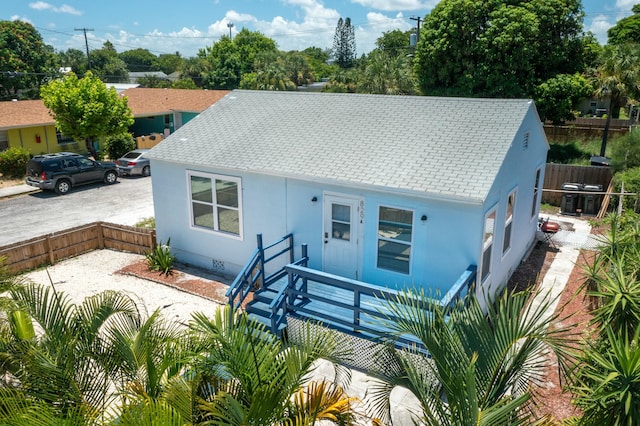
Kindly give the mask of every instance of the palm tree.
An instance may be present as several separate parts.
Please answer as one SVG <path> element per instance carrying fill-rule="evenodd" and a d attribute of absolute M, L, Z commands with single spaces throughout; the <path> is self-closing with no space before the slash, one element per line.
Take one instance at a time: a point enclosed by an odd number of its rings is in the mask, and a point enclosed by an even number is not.
<path fill-rule="evenodd" d="M 130 323 L 139 324 L 140 315 L 134 301 L 122 293 L 107 291 L 86 299 L 79 305 L 73 305 L 65 294 L 56 292 L 53 288 L 34 284 L 27 284 L 10 290 L 15 305 L 0 317 L 4 324 L 0 329 L 0 376 L 6 379 L 4 385 L 7 392 L 16 391 L 16 395 L 23 394 L 37 405 L 44 404 L 57 416 L 64 418 L 68 416 L 77 417 L 80 413 L 88 422 L 99 417 L 111 400 L 107 364 L 108 351 L 104 331 L 115 324 Z"/>
<path fill-rule="evenodd" d="M 556 318 L 547 314 L 551 301 L 546 298 L 539 304 L 532 304 L 528 292 L 510 294 L 506 292 L 494 302 L 489 300 L 485 313 L 475 296 L 469 296 L 450 311 L 422 291 L 405 291 L 388 303 L 388 319 L 384 323 L 394 331 L 395 335 L 413 335 L 427 351 L 428 357 L 416 348 L 385 354 L 395 360 L 386 373 L 390 380 L 380 382 L 370 389 L 369 407 L 383 420 L 390 420 L 389 394 L 397 386 L 404 386 L 414 393 L 421 405 L 421 413 L 415 413 L 421 424 L 438 425 L 505 425 L 528 424 L 532 416 L 534 386 L 540 383 L 546 362 L 545 353 L 551 348 L 562 361 L 567 348 L 566 330 L 559 329 L 549 330 L 548 325 Z"/>
<path fill-rule="evenodd" d="M 397 95 L 412 95 L 417 94 L 417 84 L 412 72 L 410 62 L 406 57 L 400 56 L 391 56 L 380 50 L 374 50 L 369 56 L 367 65 L 361 80 L 358 86 L 358 93 L 367 93 Z"/>
<path fill-rule="evenodd" d="M 609 96 L 609 106 L 600 152 L 600 156 L 604 157 L 605 155 L 609 127 L 612 116 L 617 113 L 625 100 L 627 96 L 637 97 L 640 92 L 640 47 L 632 44 L 625 44 L 621 45 L 606 45 L 599 60 L 600 64 L 596 70 L 596 80 L 594 85 L 596 88 L 596 96 L 602 97 Z"/>
<path fill-rule="evenodd" d="M 320 359 L 335 360 L 348 354 L 340 351 L 340 342 L 335 333 L 315 331 L 310 325 L 304 329 L 296 345 L 288 345 L 267 331 L 267 327 L 227 306 L 218 311 L 211 320 L 202 314 L 195 314 L 191 326 L 193 333 L 199 342 L 198 359 L 195 370 L 197 387 L 201 398 L 198 408 L 202 414 L 202 423 L 209 425 L 313 425 L 316 420 L 328 420 L 339 425 L 347 425 L 353 420 L 353 399 L 346 396 L 340 387 L 323 383 L 310 385 L 305 391 L 304 386 L 309 380 L 316 361 Z M 337 372 L 343 375 L 347 370 L 336 366 Z"/>

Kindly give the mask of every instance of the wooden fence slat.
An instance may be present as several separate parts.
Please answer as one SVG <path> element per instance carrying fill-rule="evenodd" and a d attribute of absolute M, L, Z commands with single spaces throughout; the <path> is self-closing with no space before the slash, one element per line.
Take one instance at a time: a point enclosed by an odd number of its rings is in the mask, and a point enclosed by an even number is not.
<path fill-rule="evenodd" d="M 141 254 L 147 253 L 155 244 L 155 230 L 101 222 L 97 222 L 80 226 L 49 234 L 43 237 L 37 237 L 29 240 L 0 247 L 0 256 L 8 256 L 5 264 L 12 273 L 20 273 L 47 264 L 54 264 L 58 261 L 100 248 L 109 248 Z"/>

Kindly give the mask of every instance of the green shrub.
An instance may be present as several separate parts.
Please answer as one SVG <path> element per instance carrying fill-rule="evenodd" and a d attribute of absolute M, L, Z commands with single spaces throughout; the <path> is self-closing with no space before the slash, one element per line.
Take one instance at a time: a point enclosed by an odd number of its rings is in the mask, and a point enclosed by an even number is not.
<path fill-rule="evenodd" d="M 12 147 L 4 151 L 0 152 L 0 173 L 8 177 L 22 177 L 25 175 L 27 164 L 30 158 L 30 154 L 29 151 L 21 147 Z"/>
<path fill-rule="evenodd" d="M 591 155 L 580 147 L 576 142 L 574 142 L 565 144 L 551 143 L 547 158 L 548 163 L 570 164 L 586 160 L 589 160 Z"/>
<path fill-rule="evenodd" d="M 640 166 L 640 131 L 636 129 L 626 135 L 617 138 L 611 148 L 612 168 L 613 166 L 614 171 L 621 171 Z"/>
<path fill-rule="evenodd" d="M 623 197 L 623 208 L 629 211 L 640 212 L 640 167 L 635 167 L 615 174 L 613 179 L 614 183 L 615 192 L 621 192 L 623 181 L 624 183 L 624 189 L 625 193 L 632 193 Z M 615 196 L 612 200 L 613 205 L 617 205 L 619 197 Z"/>
<path fill-rule="evenodd" d="M 110 160 L 114 161 L 122 156 L 128 152 L 136 148 L 136 143 L 131 134 L 127 133 L 124 134 L 116 135 L 108 137 L 105 142 L 105 149 Z"/>
<path fill-rule="evenodd" d="M 138 221 L 135 225 L 136 227 L 143 228 L 151 228 L 151 229 L 155 228 L 155 218 L 153 217 L 148 217 Z"/>
<path fill-rule="evenodd" d="M 175 259 L 175 256 L 171 255 L 170 246 L 170 240 L 169 238 L 166 244 L 158 243 L 153 250 L 146 254 L 146 260 L 150 271 L 158 271 L 161 275 L 163 274 L 166 276 L 171 275 L 173 271 L 173 263 Z"/>

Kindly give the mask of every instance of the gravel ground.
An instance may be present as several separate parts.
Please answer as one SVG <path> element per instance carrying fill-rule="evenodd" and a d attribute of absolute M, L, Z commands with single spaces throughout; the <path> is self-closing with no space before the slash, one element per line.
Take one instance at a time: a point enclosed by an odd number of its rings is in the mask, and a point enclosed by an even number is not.
<path fill-rule="evenodd" d="M 128 275 L 116 273 L 121 269 L 145 258 L 141 255 L 108 250 L 96 250 L 23 275 L 23 277 L 33 282 L 45 285 L 54 285 L 56 290 L 69 296 L 74 303 L 79 303 L 89 296 L 95 295 L 105 290 L 116 290 L 126 292 L 139 302 L 139 308 L 147 310 L 150 315 L 155 309 L 160 309 L 167 319 L 174 319 L 187 323 L 193 312 L 203 312 L 211 315 L 220 305 L 216 302 L 147 280 Z"/>

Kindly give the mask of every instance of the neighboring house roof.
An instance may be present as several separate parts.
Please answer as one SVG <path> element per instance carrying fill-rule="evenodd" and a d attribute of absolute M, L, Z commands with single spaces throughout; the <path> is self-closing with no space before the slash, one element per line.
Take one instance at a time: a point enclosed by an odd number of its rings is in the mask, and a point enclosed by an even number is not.
<path fill-rule="evenodd" d="M 37 126 L 42 125 L 51 125 L 55 122 L 41 100 L 21 100 L 19 101 L 12 101 L 0 102 L 0 127 L 5 129 Z"/>
<path fill-rule="evenodd" d="M 200 90 L 178 89 L 146 88 L 134 88 L 123 91 L 121 95 L 128 97 L 128 104 L 135 116 L 141 116 L 173 113 L 174 111 L 191 112 L 200 113 L 229 93 L 231 93 L 227 90 Z"/>
<path fill-rule="evenodd" d="M 230 92 L 226 90 L 201 90 L 130 88 L 120 94 L 128 97 L 128 104 L 133 113 L 134 117 L 141 117 L 168 114 L 178 111 L 200 113 Z M 20 100 L 18 101 L 6 101 L 0 102 L 0 129 L 30 127 L 56 124 L 42 100 Z"/>
<path fill-rule="evenodd" d="M 117 93 L 120 93 L 127 89 L 139 87 L 141 85 L 136 83 L 135 84 L 129 83 L 105 83 L 105 85 L 109 88 L 113 87 L 114 88 L 115 88 Z"/>
<path fill-rule="evenodd" d="M 153 159 L 184 163 L 189 167 L 221 168 L 233 172 L 249 172 L 353 186 L 364 186 L 416 195 L 481 202 L 485 199 L 524 118 L 533 106 L 532 100 L 496 99 L 473 99 L 407 96 L 251 91 L 235 90 L 153 148 L 147 156 Z"/>

